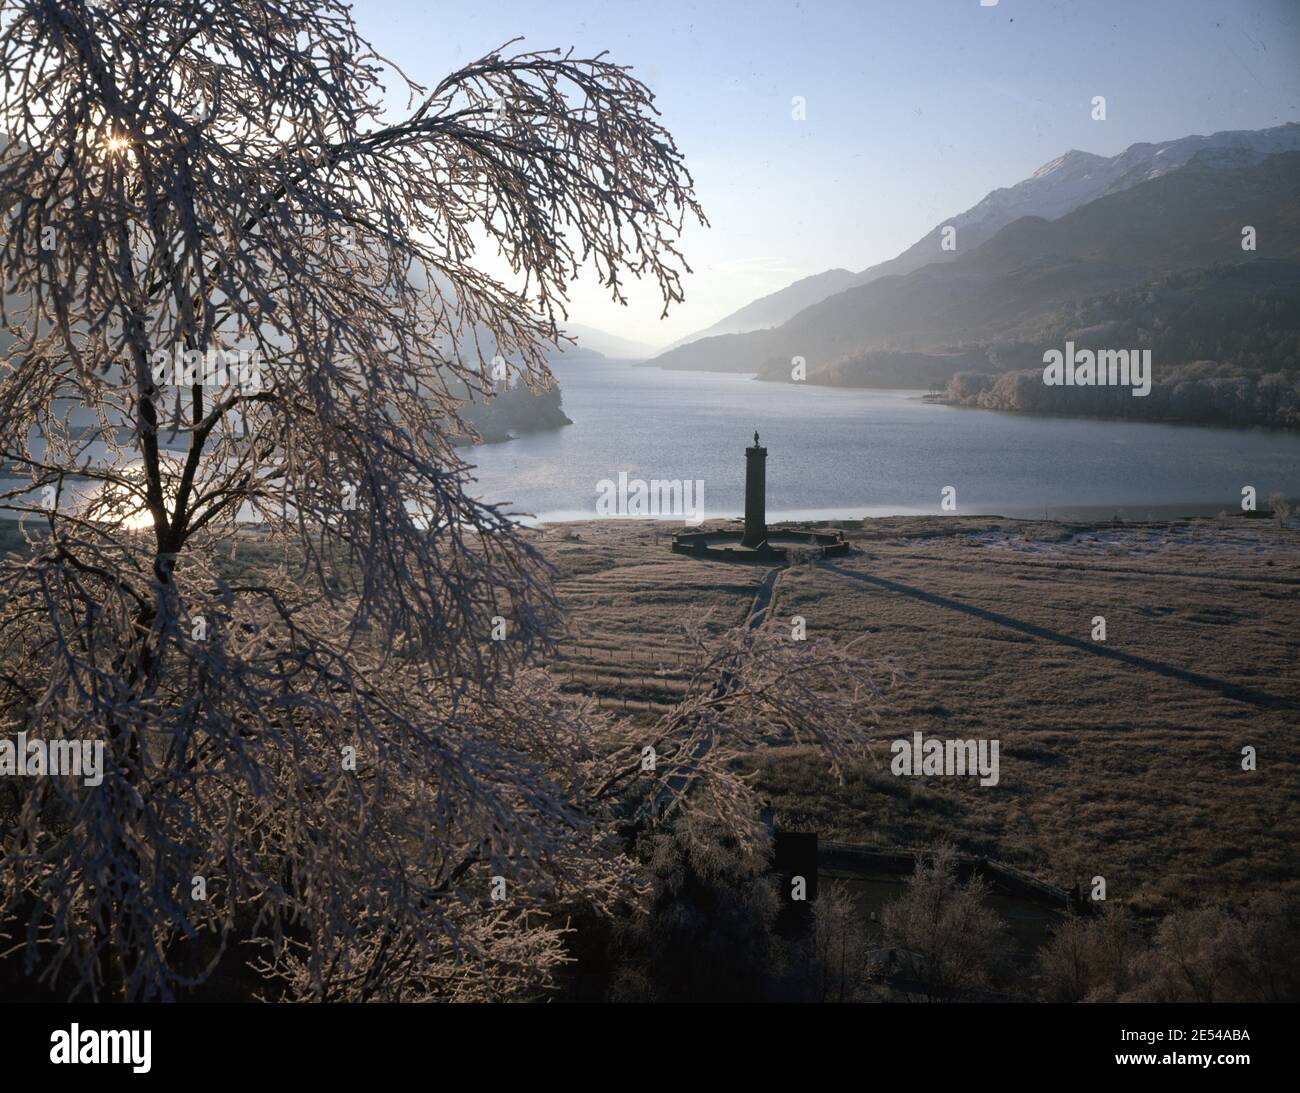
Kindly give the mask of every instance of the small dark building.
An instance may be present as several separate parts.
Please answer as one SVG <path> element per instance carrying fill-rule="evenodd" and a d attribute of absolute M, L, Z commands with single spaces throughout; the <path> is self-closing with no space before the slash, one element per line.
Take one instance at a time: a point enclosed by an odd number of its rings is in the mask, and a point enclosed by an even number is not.
<path fill-rule="evenodd" d="M 773 836 L 773 870 L 778 879 L 778 896 L 780 908 L 776 924 L 777 933 L 788 938 L 800 936 L 809 928 L 813 903 L 817 899 L 818 877 L 818 835 L 814 832 L 784 832 L 776 829 Z M 804 882 L 803 900 L 792 899 L 795 877 L 802 877 Z"/>

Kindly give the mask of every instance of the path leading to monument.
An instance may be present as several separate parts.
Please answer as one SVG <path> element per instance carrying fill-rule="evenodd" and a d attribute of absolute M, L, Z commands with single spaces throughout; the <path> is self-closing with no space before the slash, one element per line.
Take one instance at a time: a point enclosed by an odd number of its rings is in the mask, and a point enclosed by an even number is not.
<path fill-rule="evenodd" d="M 774 600 L 775 589 L 780 576 L 789 566 L 781 565 L 773 568 L 766 574 L 758 589 L 746 623 L 748 629 L 754 629 L 764 621 L 769 607 Z"/>
<path fill-rule="evenodd" d="M 650 816 L 660 817 L 669 804 L 683 794 L 695 767 L 712 750 L 712 742 L 706 738 L 699 744 L 684 770 L 668 779 L 664 787 L 655 797 L 650 807 Z M 781 565 L 768 570 L 760 583 L 745 623 L 747 629 L 755 629 L 766 620 L 770 605 L 774 602 L 776 587 L 781 575 L 789 566 Z M 726 694 L 734 685 L 734 673 L 732 667 L 724 668 L 717 683 L 710 694 L 713 699 Z"/>

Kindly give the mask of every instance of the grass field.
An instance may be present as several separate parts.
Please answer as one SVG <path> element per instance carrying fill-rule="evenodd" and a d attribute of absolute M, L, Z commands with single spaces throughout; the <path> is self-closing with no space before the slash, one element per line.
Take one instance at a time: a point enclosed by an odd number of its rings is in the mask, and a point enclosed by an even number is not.
<path fill-rule="evenodd" d="M 812 750 L 778 744 L 750 756 L 750 770 L 781 827 L 851 842 L 920 847 L 948 835 L 963 852 L 1005 860 L 1065 888 L 1104 876 L 1109 897 L 1153 913 L 1207 900 L 1239 901 L 1254 892 L 1300 888 L 1300 532 L 1263 520 L 1224 518 L 1150 524 L 1088 525 L 972 517 L 899 517 L 838 524 L 856 548 L 848 558 L 782 570 L 766 625 L 788 629 L 792 615 L 804 616 L 809 638 L 863 639 L 868 656 L 893 660 L 904 676 L 882 702 L 871 754 L 850 766 L 841 784 Z M 569 626 L 549 662 L 568 690 L 589 694 L 619 716 L 650 721 L 682 690 L 675 650 L 687 621 L 705 614 L 719 630 L 745 622 L 767 569 L 671 554 L 669 527 L 646 522 L 607 521 L 549 526 L 528 533 L 555 567 Z M 1000 781 L 985 788 L 972 778 L 901 778 L 889 772 L 889 742 L 917 731 L 945 738 L 991 738 L 1000 741 Z M 240 551 L 238 566 L 254 566 L 277 551 L 255 544 Z M 0 549 L 18 550 L 16 526 L 0 524 Z M 1107 641 L 1091 640 L 1092 618 L 1106 617 Z M 1258 770 L 1242 771 L 1242 747 L 1256 748 Z"/>
<path fill-rule="evenodd" d="M 884 702 L 873 751 L 839 785 L 810 750 L 778 746 L 751 757 L 755 775 L 781 826 L 850 841 L 910 847 L 946 834 L 966 852 L 1000 858 L 1065 887 L 1104 876 L 1109 896 L 1146 912 L 1300 885 L 1300 533 L 1262 520 L 1223 518 L 1152 524 L 1081 525 L 970 517 L 901 517 L 838 525 L 857 547 L 851 557 L 782 571 L 767 625 L 789 628 L 791 615 L 804 616 L 809 637 L 864 638 L 871 656 L 892 659 L 906 675 Z M 743 622 L 765 570 L 670 554 L 667 526 L 606 522 L 550 526 L 536 533 L 540 547 L 559 569 L 559 592 L 570 617 L 570 638 L 557 665 L 569 684 L 637 717 L 650 717 L 677 685 L 673 674 L 655 675 L 688 617 L 708 611 L 719 627 Z M 981 788 L 973 778 L 898 778 L 889 772 L 889 741 L 913 734 L 1000 740 L 999 785 Z M 1242 771 L 1242 747 L 1256 748 L 1258 770 Z M 1106 642 L 1092 641 L 1092 619 L 1106 617 Z"/>

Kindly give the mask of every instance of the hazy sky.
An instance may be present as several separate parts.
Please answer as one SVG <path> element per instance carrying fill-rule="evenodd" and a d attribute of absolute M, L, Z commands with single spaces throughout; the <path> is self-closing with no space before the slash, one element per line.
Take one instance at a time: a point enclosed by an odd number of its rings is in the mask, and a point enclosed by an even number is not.
<path fill-rule="evenodd" d="M 481 0 L 469 4 L 420 0 L 356 0 L 355 15 L 363 34 L 416 79 L 431 86 L 449 71 L 521 34 L 528 49 L 572 45 L 585 54 L 607 49 L 616 62 L 630 64 L 655 92 L 664 121 L 684 151 L 712 227 L 687 233 L 684 252 L 696 272 L 687 281 L 687 300 L 663 322 L 648 286 L 627 309 L 615 307 L 584 282 L 574 286 L 572 319 L 654 345 L 663 345 L 805 275 L 838 266 L 858 270 L 898 253 L 939 222 L 1072 148 L 1110 156 L 1131 144 L 1227 129 L 1255 129 L 1300 119 L 1300 0 L 1002 0 L 986 8 L 977 0 L 706 0 Z M 1090 102 L 1095 94 L 1107 97 L 1107 121 L 1092 121 Z M 792 120 L 793 97 L 806 99 L 806 121 Z"/>

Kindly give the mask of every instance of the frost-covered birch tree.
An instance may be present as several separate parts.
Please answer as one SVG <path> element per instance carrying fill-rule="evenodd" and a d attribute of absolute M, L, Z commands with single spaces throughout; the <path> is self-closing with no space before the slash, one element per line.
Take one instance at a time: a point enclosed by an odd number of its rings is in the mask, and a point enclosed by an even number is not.
<path fill-rule="evenodd" d="M 550 383 L 543 352 L 561 338 L 568 284 L 584 268 L 620 300 L 627 277 L 656 282 L 666 308 L 682 298 L 682 224 L 702 217 L 683 158 L 639 79 L 603 56 L 499 49 L 426 88 L 374 52 L 336 0 L 28 0 L 0 3 L 0 270 L 4 284 L 0 378 L 0 515 L 20 518 L 25 544 L 0 561 L 0 733 L 105 742 L 103 784 L 67 778 L 0 779 L 0 944 L 66 996 L 135 999 L 179 997 L 220 968 L 252 969 L 266 996 L 315 999 L 520 998 L 543 992 L 563 954 L 565 905 L 605 907 L 634 898 L 637 879 L 616 835 L 631 800 L 691 792 L 734 823 L 745 823 L 745 788 L 727 764 L 762 729 L 808 733 L 842 757 L 854 744 L 863 693 L 850 655 L 808 644 L 792 651 L 754 631 L 700 654 L 690 696 L 651 734 L 665 761 L 647 773 L 636 735 L 560 692 L 534 662 L 558 615 L 547 567 L 504 512 L 470 497 L 467 468 L 450 439 L 472 431 L 459 418 L 465 396 L 492 388 L 491 355 L 535 387 Z M 395 123 L 383 81 L 398 85 L 410 106 Z M 504 258 L 508 279 L 481 272 L 484 249 Z"/>

